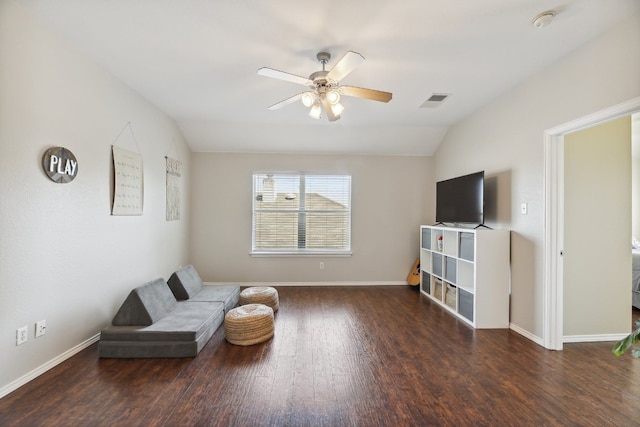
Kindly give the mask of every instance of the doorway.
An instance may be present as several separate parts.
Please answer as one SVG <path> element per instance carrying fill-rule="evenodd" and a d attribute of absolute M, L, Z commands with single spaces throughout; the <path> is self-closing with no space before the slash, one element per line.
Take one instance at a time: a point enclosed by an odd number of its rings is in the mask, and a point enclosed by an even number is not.
<path fill-rule="evenodd" d="M 564 325 L 564 268 L 563 263 L 564 235 L 564 139 L 566 135 L 640 111 L 640 97 L 548 130 L 544 132 L 545 176 L 544 190 L 545 210 L 544 235 L 544 330 L 543 345 L 549 349 L 559 350 L 563 349 Z"/>

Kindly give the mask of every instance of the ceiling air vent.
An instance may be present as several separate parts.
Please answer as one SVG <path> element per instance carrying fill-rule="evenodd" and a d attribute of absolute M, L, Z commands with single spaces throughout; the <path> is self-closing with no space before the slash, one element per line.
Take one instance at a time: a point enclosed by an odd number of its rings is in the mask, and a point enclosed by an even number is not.
<path fill-rule="evenodd" d="M 450 95 L 451 94 L 438 93 L 434 93 L 425 101 L 420 105 L 420 108 L 435 108 L 441 105 Z"/>

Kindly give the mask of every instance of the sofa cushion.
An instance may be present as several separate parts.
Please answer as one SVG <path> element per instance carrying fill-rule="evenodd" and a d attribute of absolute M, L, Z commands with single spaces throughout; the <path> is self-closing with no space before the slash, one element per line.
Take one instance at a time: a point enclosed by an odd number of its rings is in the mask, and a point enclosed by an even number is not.
<path fill-rule="evenodd" d="M 239 301 L 240 287 L 239 285 L 214 285 L 205 283 L 200 292 L 188 300 L 193 302 L 202 301 L 219 301 L 224 303 L 225 312 L 227 312 L 235 307 Z"/>
<path fill-rule="evenodd" d="M 181 302 L 176 304 L 175 308 L 163 317 L 151 325 L 145 326 L 111 326 L 104 329 L 101 333 L 101 341 L 136 341 L 140 342 L 159 341 L 167 342 L 172 341 L 194 341 L 212 327 L 214 331 L 219 325 L 218 321 L 224 313 L 222 302 L 205 302 L 193 303 Z"/>
<path fill-rule="evenodd" d="M 167 282 L 176 299 L 179 300 L 185 300 L 189 299 L 198 293 L 203 288 L 203 282 L 196 270 L 191 264 L 176 271 L 172 274 Z"/>
<path fill-rule="evenodd" d="M 176 307 L 177 302 L 173 294 L 164 279 L 158 278 L 132 290 L 118 311 L 113 319 L 112 324 L 118 326 L 145 326 L 152 325 Z"/>

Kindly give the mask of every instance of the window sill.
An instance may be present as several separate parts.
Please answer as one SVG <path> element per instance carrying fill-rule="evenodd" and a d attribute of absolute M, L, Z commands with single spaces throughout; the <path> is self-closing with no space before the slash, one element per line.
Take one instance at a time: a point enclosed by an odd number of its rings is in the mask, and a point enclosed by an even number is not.
<path fill-rule="evenodd" d="M 353 253 L 350 251 L 303 251 L 305 252 L 292 251 L 288 252 L 284 251 L 273 252 L 263 251 L 252 251 L 249 256 L 256 257 L 350 257 Z"/>

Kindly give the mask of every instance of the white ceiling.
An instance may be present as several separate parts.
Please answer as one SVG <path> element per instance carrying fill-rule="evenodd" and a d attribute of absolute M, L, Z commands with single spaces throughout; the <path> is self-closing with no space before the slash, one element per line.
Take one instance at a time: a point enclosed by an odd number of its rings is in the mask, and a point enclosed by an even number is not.
<path fill-rule="evenodd" d="M 640 0 L 482 0 L 322 0 L 18 0 L 90 58 L 101 65 L 177 121 L 193 151 L 333 153 L 432 155 L 449 127 L 531 75 L 548 66 L 640 8 Z M 315 57 L 319 50 L 330 52 L 337 61 L 348 49 L 361 53 L 367 60 L 341 82 L 345 84 L 392 92 L 394 98 L 387 104 L 355 98 L 343 98 L 344 112 L 338 122 L 316 121 L 307 116 L 308 109 L 298 102 L 273 112 L 266 107 L 305 90 L 304 86 L 256 75 L 262 65 L 306 77 L 321 68 Z M 535 15 L 551 8 L 558 13 L 552 25 L 538 30 L 530 24 Z M 453 94 L 437 109 L 418 108 L 433 93 Z"/>

